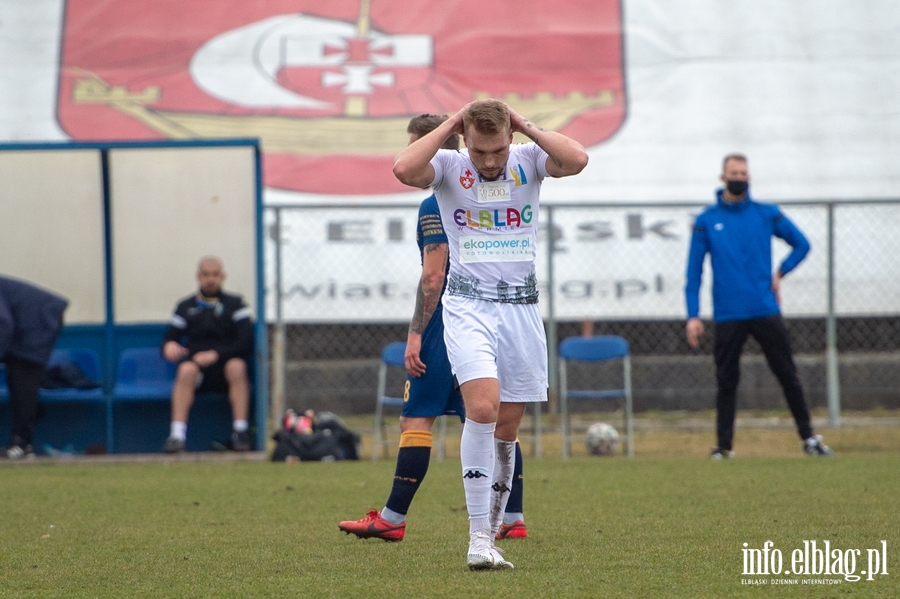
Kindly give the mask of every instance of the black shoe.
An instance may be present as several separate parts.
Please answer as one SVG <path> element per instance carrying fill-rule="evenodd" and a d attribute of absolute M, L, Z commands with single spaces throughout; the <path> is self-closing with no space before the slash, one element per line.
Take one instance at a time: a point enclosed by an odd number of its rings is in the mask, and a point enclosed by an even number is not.
<path fill-rule="evenodd" d="M 171 454 L 181 453 L 185 451 L 185 440 L 170 436 L 166 441 L 163 447 L 163 452 Z"/>
<path fill-rule="evenodd" d="M 711 451 L 710 458 L 714 460 L 729 459 L 734 458 L 734 450 L 723 450 L 719 448 L 715 448 Z"/>
<path fill-rule="evenodd" d="M 833 455 L 833 451 L 827 446 L 822 443 L 822 439 L 820 435 L 816 435 L 805 440 L 803 445 L 803 449 L 806 454 L 813 456 L 818 456 L 827 457 Z"/>
<path fill-rule="evenodd" d="M 232 450 L 242 452 L 251 450 L 252 445 L 250 436 L 248 431 L 236 432 L 232 432 L 231 441 Z"/>

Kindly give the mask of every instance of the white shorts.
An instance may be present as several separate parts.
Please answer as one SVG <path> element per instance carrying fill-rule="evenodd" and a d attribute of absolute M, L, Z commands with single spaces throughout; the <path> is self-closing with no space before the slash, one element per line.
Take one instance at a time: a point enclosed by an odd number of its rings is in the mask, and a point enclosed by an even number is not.
<path fill-rule="evenodd" d="M 494 378 L 499 380 L 501 402 L 547 402 L 548 380 L 548 369 L 546 336 L 538 304 L 517 304 L 493 302 L 444 294 L 443 299 L 444 337 L 452 370 L 459 384 L 479 378 Z"/>

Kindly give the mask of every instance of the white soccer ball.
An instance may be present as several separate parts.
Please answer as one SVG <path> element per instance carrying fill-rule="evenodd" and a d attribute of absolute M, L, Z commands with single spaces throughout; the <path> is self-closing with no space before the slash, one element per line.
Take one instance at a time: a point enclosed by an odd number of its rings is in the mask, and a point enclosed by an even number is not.
<path fill-rule="evenodd" d="M 619 434 L 613 426 L 604 422 L 596 422 L 589 426 L 586 433 L 586 445 L 588 450 L 591 454 L 600 456 L 613 454 L 618 447 L 619 439 Z"/>

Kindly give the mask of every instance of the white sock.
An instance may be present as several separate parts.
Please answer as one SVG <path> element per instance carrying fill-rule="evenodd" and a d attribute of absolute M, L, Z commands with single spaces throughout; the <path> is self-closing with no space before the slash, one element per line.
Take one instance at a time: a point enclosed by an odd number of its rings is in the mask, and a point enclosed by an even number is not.
<path fill-rule="evenodd" d="M 380 511 L 380 516 L 385 520 L 393 524 L 397 525 L 401 524 L 406 521 L 406 516 L 398 513 L 392 510 L 386 506 Z"/>
<path fill-rule="evenodd" d="M 515 460 L 515 441 L 506 441 L 495 438 L 495 464 L 491 489 L 490 510 L 491 532 L 493 539 L 502 524 L 505 510 L 511 489 Z"/>
<path fill-rule="evenodd" d="M 177 439 L 184 440 L 186 439 L 187 423 L 183 422 L 173 421 L 170 425 L 170 436 Z"/>
<path fill-rule="evenodd" d="M 249 429 L 248 420 L 233 420 L 233 430 L 236 432 L 244 432 Z"/>
<path fill-rule="evenodd" d="M 497 423 L 480 423 L 466 419 L 460 440 L 460 456 L 462 467 L 464 488 L 470 523 L 470 532 L 481 532 L 488 533 L 490 529 L 490 497 L 495 459 L 494 432 Z"/>

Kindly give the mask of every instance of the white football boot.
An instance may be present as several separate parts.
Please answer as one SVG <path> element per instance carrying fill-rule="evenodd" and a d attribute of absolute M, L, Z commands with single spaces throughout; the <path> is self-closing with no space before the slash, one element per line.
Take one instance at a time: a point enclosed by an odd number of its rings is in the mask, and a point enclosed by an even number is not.
<path fill-rule="evenodd" d="M 471 570 L 510 569 L 514 568 L 513 564 L 504 559 L 500 551 L 493 544 L 493 540 L 488 532 L 479 532 L 470 533 L 470 542 L 467 557 L 467 564 Z"/>

